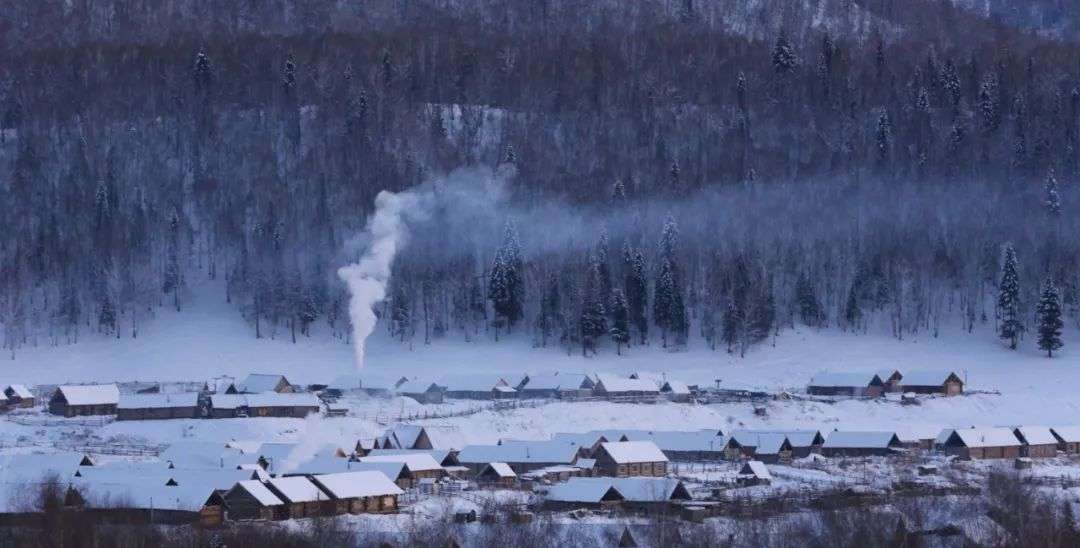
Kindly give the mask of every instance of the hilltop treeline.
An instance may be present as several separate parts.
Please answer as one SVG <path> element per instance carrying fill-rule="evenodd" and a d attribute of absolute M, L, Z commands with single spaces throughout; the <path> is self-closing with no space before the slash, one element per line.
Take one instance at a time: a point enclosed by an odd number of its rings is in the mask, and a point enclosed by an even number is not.
<path fill-rule="evenodd" d="M 198 278 L 224 280 L 229 298 L 259 336 L 302 336 L 316 327 L 345 336 L 344 289 L 333 270 L 356 256 L 349 244 L 361 231 L 377 191 L 405 189 L 463 166 L 514 166 L 506 203 L 456 232 L 421 225 L 402 259 L 383 316 L 401 339 L 527 330 L 535 341 L 583 351 L 641 343 L 680 345 L 700 338 L 713 348 L 743 349 L 794 323 L 854 329 L 885 321 L 897 336 L 933 330 L 954 313 L 969 325 L 997 318 L 993 298 L 1002 246 L 1011 241 L 1020 259 L 1020 321 L 1030 325 L 1040 282 L 1054 277 L 1075 314 L 1078 286 L 1074 183 L 1080 169 L 1080 71 L 1075 44 L 1050 41 L 937 1 L 902 10 L 889 2 L 828 2 L 819 10 L 783 2 L 715 4 L 689 1 L 668 3 L 478 2 L 196 4 L 166 2 L 160 10 L 132 2 L 16 2 L 4 13 L 0 95 L 0 311 L 5 348 L 71 342 L 88 332 L 133 337 L 159 306 L 183 309 Z"/>

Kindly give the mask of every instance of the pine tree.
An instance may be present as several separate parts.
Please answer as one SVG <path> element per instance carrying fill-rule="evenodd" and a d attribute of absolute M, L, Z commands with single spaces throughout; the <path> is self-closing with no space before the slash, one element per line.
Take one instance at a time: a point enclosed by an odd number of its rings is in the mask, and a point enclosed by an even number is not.
<path fill-rule="evenodd" d="M 853 284 L 848 293 L 845 306 L 844 317 L 846 326 L 853 329 L 857 328 L 858 323 L 862 316 L 862 312 L 859 305 L 858 294 L 858 288 L 856 284 Z"/>
<path fill-rule="evenodd" d="M 497 319 L 501 318 L 508 331 L 523 317 L 524 288 L 523 275 L 523 262 L 517 233 L 513 223 L 508 222 L 505 228 L 503 245 L 496 254 L 489 277 L 489 299 L 493 302 L 493 306 Z M 496 338 L 498 332 L 496 327 Z"/>
<path fill-rule="evenodd" d="M 668 333 L 672 330 L 673 326 L 671 314 L 675 307 L 673 303 L 675 290 L 675 282 L 673 269 L 669 260 L 665 258 L 661 262 L 661 266 L 655 280 L 653 307 L 653 320 L 661 330 L 663 346 L 666 348 L 668 340 Z"/>
<path fill-rule="evenodd" d="M 819 327 L 824 318 L 824 315 L 816 294 L 813 284 L 806 272 L 801 272 L 796 284 L 796 298 L 801 320 L 805 324 L 812 327 Z"/>
<path fill-rule="evenodd" d="M 589 271 L 582 295 L 582 311 L 580 321 L 580 329 L 582 337 L 582 350 L 584 356 L 590 348 L 595 355 L 597 342 L 600 337 L 607 333 L 607 330 L 604 301 L 601 294 L 601 284 L 599 262 L 595 256 L 591 258 Z"/>
<path fill-rule="evenodd" d="M 997 306 L 997 314 L 1000 321 L 998 331 L 999 338 L 1009 341 L 1010 349 L 1016 350 L 1023 327 L 1020 317 L 1020 296 L 1019 279 L 1017 271 L 1017 260 L 1015 251 L 1011 244 L 1007 244 L 1004 251 L 1004 257 L 999 287 Z"/>
<path fill-rule="evenodd" d="M 616 289 L 612 292 L 612 326 L 610 330 L 611 339 L 616 343 L 617 354 L 621 356 L 621 349 L 624 344 L 628 344 L 630 340 L 629 311 L 627 300 L 622 290 Z"/>
<path fill-rule="evenodd" d="M 1058 183 L 1055 176 L 1054 170 L 1051 168 L 1048 173 L 1045 184 L 1045 200 L 1044 204 L 1049 214 L 1055 217 L 1060 216 L 1061 210 L 1061 202 L 1058 187 Z"/>
<path fill-rule="evenodd" d="M 391 305 L 391 315 L 392 335 L 397 338 L 402 343 L 410 334 L 412 323 L 410 303 L 404 284 L 400 284 L 394 294 Z"/>
<path fill-rule="evenodd" d="M 615 181 L 612 190 L 612 201 L 617 204 L 625 203 L 627 197 L 625 185 L 621 179 Z"/>
<path fill-rule="evenodd" d="M 772 52 L 772 63 L 775 73 L 782 75 L 786 75 L 794 71 L 799 66 L 799 60 L 789 39 L 787 34 L 786 29 L 781 29 L 778 37 Z"/>
<path fill-rule="evenodd" d="M 643 253 L 639 250 L 633 252 L 628 244 L 624 247 L 624 267 L 626 274 L 625 283 L 630 322 L 638 332 L 640 344 L 647 343 L 648 330 L 647 307 L 648 293 L 647 267 Z"/>
<path fill-rule="evenodd" d="M 728 353 L 732 353 L 734 346 L 738 341 L 738 336 L 740 328 L 742 317 L 741 311 L 736 303 L 734 299 L 729 299 L 725 309 L 721 324 L 721 339 L 726 345 Z"/>
<path fill-rule="evenodd" d="M 1061 296 L 1052 279 L 1048 278 L 1044 283 L 1040 299 L 1036 311 L 1037 315 L 1038 347 L 1047 352 L 1048 357 L 1052 357 L 1054 351 L 1059 349 L 1064 345 L 1061 337 L 1063 326 L 1061 300 Z"/>

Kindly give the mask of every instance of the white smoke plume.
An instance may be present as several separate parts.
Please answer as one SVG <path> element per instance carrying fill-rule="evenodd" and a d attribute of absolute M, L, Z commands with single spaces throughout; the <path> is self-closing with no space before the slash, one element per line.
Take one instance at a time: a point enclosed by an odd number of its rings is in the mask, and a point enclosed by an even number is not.
<path fill-rule="evenodd" d="M 407 231 L 404 216 L 408 211 L 415 211 L 420 201 L 415 194 L 408 192 L 397 194 L 382 190 L 376 197 L 374 215 L 369 221 L 366 231 L 370 237 L 368 249 L 357 263 L 341 267 L 337 274 L 348 286 L 350 293 L 349 311 L 353 332 L 353 340 L 357 368 L 363 368 L 366 338 L 374 331 L 377 319 L 373 307 L 385 299 L 394 258 L 405 242 Z"/>

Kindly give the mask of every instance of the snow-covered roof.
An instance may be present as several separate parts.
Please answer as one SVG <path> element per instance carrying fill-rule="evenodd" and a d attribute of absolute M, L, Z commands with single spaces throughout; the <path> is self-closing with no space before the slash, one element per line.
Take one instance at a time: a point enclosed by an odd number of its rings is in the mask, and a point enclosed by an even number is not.
<path fill-rule="evenodd" d="M 308 393 L 287 393 L 264 392 L 260 393 L 230 395 L 226 394 L 214 394 L 210 396 L 211 407 L 219 409 L 234 409 L 246 407 L 320 407 L 320 402 L 315 395 Z"/>
<path fill-rule="evenodd" d="M 992 447 L 1019 446 L 1020 442 L 1011 429 L 1002 427 L 992 427 L 990 428 L 966 428 L 956 429 L 950 437 L 950 439 L 958 439 L 965 446 L 969 448 Z"/>
<path fill-rule="evenodd" d="M 159 456 L 160 460 L 170 462 L 177 468 L 201 469 L 228 468 L 234 468 L 241 464 L 257 462 L 257 455 L 244 453 L 239 449 L 227 447 L 222 442 L 182 441 L 170 444 Z"/>
<path fill-rule="evenodd" d="M 342 390 L 342 391 L 366 389 L 383 390 L 393 390 L 398 383 L 403 380 L 401 376 L 383 375 L 367 372 L 363 373 L 356 373 L 338 376 L 332 382 L 328 384 L 328 388 Z"/>
<path fill-rule="evenodd" d="M 421 435 L 426 433 L 425 428 L 419 425 L 397 424 L 386 430 L 385 435 L 397 449 L 410 449 L 414 447 Z"/>
<path fill-rule="evenodd" d="M 25 385 L 21 384 L 13 384 L 8 386 L 6 391 L 9 390 L 16 396 L 23 398 L 33 398 L 33 394 Z"/>
<path fill-rule="evenodd" d="M 259 480 L 244 480 L 236 483 L 233 489 L 242 489 L 255 498 L 258 502 L 264 506 L 275 506 L 285 504 Z"/>
<path fill-rule="evenodd" d="M 1080 426 L 1054 426 L 1052 429 L 1053 433 L 1065 443 L 1076 443 L 1080 442 Z"/>
<path fill-rule="evenodd" d="M 602 441 L 618 441 L 608 439 L 603 433 L 597 432 L 588 432 L 584 433 L 557 433 L 552 436 L 552 441 L 558 441 L 585 447 L 591 447 Z"/>
<path fill-rule="evenodd" d="M 63 385 L 58 387 L 58 391 L 60 391 L 69 405 L 104 405 L 117 404 L 119 400 L 119 390 L 116 384 L 104 384 L 102 385 Z"/>
<path fill-rule="evenodd" d="M 774 433 L 767 433 L 765 434 L 757 434 L 758 438 L 755 446 L 755 454 L 760 455 L 778 455 L 780 451 L 784 449 L 786 443 L 790 448 L 786 435 Z"/>
<path fill-rule="evenodd" d="M 259 476 L 262 468 L 254 469 L 228 468 L 224 469 L 191 469 L 178 468 L 169 470 L 171 476 L 180 486 L 204 486 L 224 490 L 229 488 L 239 481 L 249 480 Z"/>
<path fill-rule="evenodd" d="M 403 383 L 397 387 L 396 392 L 404 394 L 413 393 L 424 393 L 433 390 L 439 390 L 440 388 L 438 384 L 429 379 L 411 379 Z"/>
<path fill-rule="evenodd" d="M 828 434 L 823 447 L 828 448 L 848 449 L 865 448 L 878 448 L 882 449 L 887 448 L 895 442 L 900 442 L 894 431 L 833 431 Z"/>
<path fill-rule="evenodd" d="M 480 464 L 493 462 L 570 464 L 574 462 L 579 446 L 561 442 L 543 441 L 539 442 L 523 442 L 499 445 L 472 445 L 466 446 L 458 453 L 458 460 L 463 464 Z"/>
<path fill-rule="evenodd" d="M 626 477 L 622 478 L 579 478 L 581 479 L 602 481 L 607 479 L 627 501 L 638 502 L 661 502 L 671 500 L 677 489 L 682 488 L 685 493 L 685 488 L 679 480 L 668 478 L 646 477 Z"/>
<path fill-rule="evenodd" d="M 451 452 L 450 450 L 438 449 L 373 449 L 368 452 L 366 456 L 376 456 L 397 455 L 423 453 L 431 455 L 434 460 L 441 463 L 448 457 Z"/>
<path fill-rule="evenodd" d="M 956 381 L 961 379 L 953 372 L 948 370 L 919 370 L 917 371 L 910 371 L 904 374 L 902 379 L 901 384 L 905 386 L 941 386 L 951 377 L 956 377 Z"/>
<path fill-rule="evenodd" d="M 898 369 L 892 368 L 887 369 L 881 369 L 875 372 L 879 379 L 886 383 L 891 377 L 895 376 L 899 379 L 903 379 L 904 375 L 900 373 Z"/>
<path fill-rule="evenodd" d="M 41 453 L 4 455 L 0 456 L 0 484 L 7 478 L 16 477 L 20 479 L 38 479 L 46 476 L 55 475 L 62 478 L 71 477 L 86 462 L 91 462 L 85 454 L 69 452 Z"/>
<path fill-rule="evenodd" d="M 622 377 L 610 374 L 597 374 L 598 383 L 603 385 L 604 390 L 609 393 L 630 392 L 659 392 L 659 387 L 653 380 L 647 379 L 634 379 Z"/>
<path fill-rule="evenodd" d="M 283 375 L 277 374 L 267 374 L 251 373 L 242 382 L 236 385 L 237 390 L 241 392 L 251 393 L 274 392 L 281 381 L 288 382 Z"/>
<path fill-rule="evenodd" d="M 101 507 L 115 507 L 131 509 L 173 510 L 194 512 L 200 510 L 213 493 L 213 489 L 205 486 L 173 486 L 120 483 L 102 483 L 77 479 L 72 481 L 72 486 L 79 490 L 91 505 Z"/>
<path fill-rule="evenodd" d="M 810 447 L 816 444 L 823 443 L 824 439 L 819 430 L 741 430 L 731 433 L 734 435 L 741 434 L 745 440 L 749 440 L 746 434 L 780 434 L 785 435 L 792 448 Z"/>
<path fill-rule="evenodd" d="M 759 479 L 772 479 L 772 477 L 766 466 L 762 461 L 752 460 L 745 462 L 739 473 L 740 476 L 752 476 Z"/>
<path fill-rule="evenodd" d="M 501 376 L 488 374 L 476 374 L 472 375 L 449 375 L 442 378 L 435 383 L 448 391 L 465 391 L 476 392 L 491 391 L 497 387 L 502 386 L 509 387 L 509 383 Z"/>
<path fill-rule="evenodd" d="M 307 478 L 302 476 L 291 476 L 289 477 L 283 477 L 273 478 L 268 481 L 269 485 L 291 503 L 306 502 L 312 502 L 324 500 L 329 500 L 329 497 Z"/>
<path fill-rule="evenodd" d="M 198 403 L 199 393 L 190 393 L 166 394 L 124 394 L 119 397 L 118 409 L 154 409 L 177 408 L 197 407 Z"/>
<path fill-rule="evenodd" d="M 629 441 L 625 442 L 606 442 L 601 444 L 601 449 L 605 452 L 618 464 L 629 463 L 652 462 L 668 462 L 667 458 L 656 444 L 651 441 Z"/>
<path fill-rule="evenodd" d="M 1046 445 L 1051 444 L 1056 445 L 1058 441 L 1051 431 L 1049 427 L 1043 426 L 1020 426 L 1015 429 L 1020 438 L 1029 445 Z"/>
<path fill-rule="evenodd" d="M 554 374 L 548 375 L 530 375 L 527 383 L 521 388 L 525 390 L 558 390 L 564 383 L 573 384 L 566 376 Z M 578 388 L 575 386 L 568 386 L 564 388 Z"/>
<path fill-rule="evenodd" d="M 86 484 L 134 484 L 150 486 L 164 486 L 171 481 L 180 484 L 172 476 L 173 471 L 162 464 L 157 468 L 150 469 L 142 467 L 101 466 L 83 467 L 75 472 L 75 476 L 81 478 Z M 237 478 L 228 484 L 230 486 L 238 480 L 248 478 Z"/>
<path fill-rule="evenodd" d="M 661 391 L 665 392 L 669 392 L 673 394 L 685 395 L 689 395 L 691 392 L 687 384 L 681 381 L 675 380 L 668 380 L 661 386 Z"/>
<path fill-rule="evenodd" d="M 938 437 L 941 431 L 941 427 L 916 425 L 904 425 L 896 431 L 897 436 L 900 441 L 904 443 L 915 443 L 924 440 L 932 440 Z"/>
<path fill-rule="evenodd" d="M 411 453 L 410 454 L 388 455 L 384 455 L 363 457 L 358 460 L 363 463 L 390 462 L 397 462 L 404 463 L 411 472 L 438 470 L 444 469 L 429 453 Z"/>
<path fill-rule="evenodd" d="M 490 468 L 498 477 L 507 478 L 516 477 L 516 475 L 508 464 L 500 462 L 494 462 L 488 464 L 485 469 Z"/>
<path fill-rule="evenodd" d="M 587 470 L 595 468 L 596 463 L 596 459 L 588 458 L 578 458 L 574 465 L 577 468 L 583 469 Z"/>
<path fill-rule="evenodd" d="M 853 373 L 839 372 L 835 373 L 827 372 L 816 374 L 810 381 L 809 386 L 820 387 L 868 387 L 878 376 L 873 373 Z"/>
<path fill-rule="evenodd" d="M 941 430 L 938 434 L 935 439 L 935 445 L 942 445 L 946 443 L 951 436 L 955 429 L 951 428 L 946 428 Z"/>
<path fill-rule="evenodd" d="M 723 451 L 726 441 L 723 437 L 717 436 L 711 431 L 627 431 L 623 433 L 629 441 L 652 441 L 663 451 L 701 451 L 705 452 L 712 451 L 718 452 Z"/>
<path fill-rule="evenodd" d="M 553 485 L 547 494 L 547 500 L 559 502 L 586 503 L 598 503 L 607 498 L 611 500 L 623 500 L 624 498 L 609 481 L 580 481 L 603 478 L 588 478 L 572 477 L 566 482 Z"/>
<path fill-rule="evenodd" d="M 314 477 L 315 481 L 335 497 L 339 499 L 393 495 L 399 495 L 404 492 L 385 475 L 378 471 L 355 471 L 351 472 L 319 475 Z"/>

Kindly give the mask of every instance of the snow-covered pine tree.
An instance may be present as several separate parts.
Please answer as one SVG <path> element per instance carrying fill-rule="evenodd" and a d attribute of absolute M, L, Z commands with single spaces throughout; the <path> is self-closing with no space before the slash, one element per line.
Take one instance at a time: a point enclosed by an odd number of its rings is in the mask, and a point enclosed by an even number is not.
<path fill-rule="evenodd" d="M 722 318 L 721 327 L 721 339 L 725 344 L 728 353 L 732 353 L 735 345 L 738 341 L 738 335 L 740 330 L 741 318 L 741 313 L 734 299 L 729 299 Z"/>
<path fill-rule="evenodd" d="M 819 327 L 823 319 L 824 315 L 813 284 L 807 272 L 802 271 L 796 283 L 796 299 L 801 321 L 808 326 L 815 327 Z"/>
<path fill-rule="evenodd" d="M 772 52 L 772 63 L 775 73 L 782 75 L 786 75 L 794 71 L 799 65 L 799 60 L 789 39 L 786 29 L 781 28 Z"/>
<path fill-rule="evenodd" d="M 627 197 L 625 185 L 621 179 L 615 180 L 612 190 L 612 201 L 617 204 L 624 203 Z"/>
<path fill-rule="evenodd" d="M 630 340 L 629 310 L 627 300 L 622 290 L 616 289 L 612 291 L 611 304 L 612 325 L 610 333 L 612 339 L 616 344 L 617 355 L 621 355 L 621 349 L 624 344 L 628 344 Z"/>
<path fill-rule="evenodd" d="M 582 349 L 583 355 L 587 355 L 587 350 L 592 350 L 594 354 L 600 337 L 607 333 L 607 327 L 604 302 L 601 292 L 601 284 L 599 262 L 597 257 L 593 256 L 590 261 L 590 267 L 582 295 L 582 309 L 580 321 L 580 328 L 582 339 Z"/>
<path fill-rule="evenodd" d="M 674 273 L 671 262 L 664 257 L 661 261 L 660 269 L 656 276 L 655 283 L 653 305 L 653 321 L 661 330 L 662 344 L 666 349 L 668 340 L 668 335 L 672 328 L 672 321 L 671 314 L 675 307 L 672 301 L 676 290 Z"/>
<path fill-rule="evenodd" d="M 624 248 L 624 261 L 628 261 L 626 268 L 626 294 L 629 311 L 630 322 L 637 331 L 640 344 L 646 344 L 648 335 L 648 322 L 647 313 L 648 289 L 647 268 L 643 253 L 639 250 L 631 251 L 628 245 Z"/>
<path fill-rule="evenodd" d="M 1037 315 L 1038 347 L 1042 350 L 1047 352 L 1048 357 L 1052 357 L 1054 351 L 1062 348 L 1063 344 L 1061 335 L 1064 324 L 1062 318 L 1061 296 L 1052 279 L 1048 278 L 1044 282 L 1039 302 L 1036 311 Z"/>
<path fill-rule="evenodd" d="M 410 329 L 412 324 L 410 302 L 404 284 L 399 284 L 393 296 L 391 312 L 392 335 L 397 338 L 402 342 L 410 335 Z"/>
<path fill-rule="evenodd" d="M 489 298 L 493 303 L 496 319 L 501 319 L 509 332 L 513 327 L 523 316 L 524 285 L 523 278 L 523 262 L 520 245 L 516 229 L 513 223 L 508 221 L 505 227 L 503 244 L 496 254 L 490 274 L 489 287 Z"/>
<path fill-rule="evenodd" d="M 1056 217 L 1060 215 L 1061 211 L 1061 201 L 1056 177 L 1053 168 L 1050 168 L 1047 175 L 1044 188 L 1044 194 L 1045 196 L 1044 205 L 1050 215 Z"/>
<path fill-rule="evenodd" d="M 1020 317 L 1020 296 L 1019 279 L 1017 269 L 1017 259 L 1015 251 L 1011 244 L 1006 244 L 1005 248 L 997 301 L 997 315 L 999 320 L 998 333 L 999 338 L 1008 341 L 1010 349 L 1016 349 L 1023 327 Z"/>

